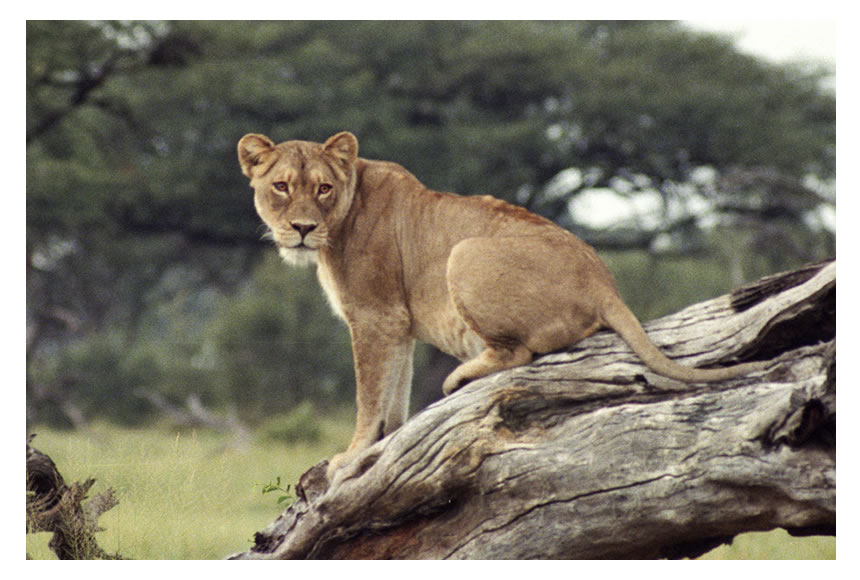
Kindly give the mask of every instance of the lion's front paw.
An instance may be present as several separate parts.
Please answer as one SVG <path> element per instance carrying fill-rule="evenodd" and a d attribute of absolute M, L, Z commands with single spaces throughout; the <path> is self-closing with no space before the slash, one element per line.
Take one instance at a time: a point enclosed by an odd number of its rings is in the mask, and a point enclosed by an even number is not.
<path fill-rule="evenodd" d="M 346 451 L 334 455 L 329 461 L 327 469 L 327 478 L 330 484 L 334 481 L 335 476 L 340 472 L 349 473 L 351 477 L 353 469 L 347 469 L 354 461 L 360 453 L 361 450 L 355 450 L 347 449 Z"/>
<path fill-rule="evenodd" d="M 343 452 L 335 455 L 329 460 L 326 473 L 327 473 L 327 479 L 331 482 L 335 473 L 346 465 L 350 460 L 352 455 L 347 452 Z"/>
<path fill-rule="evenodd" d="M 327 478 L 330 485 L 334 482 L 335 478 L 339 479 L 360 477 L 374 466 L 381 456 L 381 449 L 374 452 L 364 452 L 364 450 L 353 451 L 347 450 L 346 452 L 335 455 L 329 462 L 327 470 Z"/>

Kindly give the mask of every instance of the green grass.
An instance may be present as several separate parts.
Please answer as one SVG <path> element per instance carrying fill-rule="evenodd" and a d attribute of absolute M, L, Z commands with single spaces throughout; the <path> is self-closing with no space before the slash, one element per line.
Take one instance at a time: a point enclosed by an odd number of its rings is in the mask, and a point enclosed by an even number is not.
<path fill-rule="evenodd" d="M 702 556 L 701 559 L 713 560 L 717 559 L 724 560 L 801 560 L 836 559 L 836 537 L 818 536 L 800 538 L 791 536 L 784 530 L 778 529 L 767 532 L 757 532 L 742 534 L 736 537 L 730 545 L 721 546 Z"/>
<path fill-rule="evenodd" d="M 258 437 L 247 451 L 232 450 L 227 437 L 206 431 L 172 430 L 166 428 L 126 429 L 104 424 L 93 425 L 89 433 L 57 431 L 47 428 L 35 428 L 34 447 L 51 456 L 68 483 L 96 477 L 91 496 L 110 486 L 116 491 L 120 503 L 99 520 L 105 530 L 96 535 L 100 546 L 108 552 L 116 552 L 130 559 L 219 559 L 251 547 L 253 534 L 270 524 L 281 511 L 277 501 L 281 493 L 262 494 L 262 485 L 281 478 L 282 483 L 294 484 L 302 473 L 317 462 L 345 448 L 352 432 L 352 411 L 319 422 L 322 433 L 319 443 L 291 443 Z M 743 534 L 730 545 L 721 547 L 705 555 L 704 559 L 835 559 L 835 538 L 792 538 L 782 530 L 772 532 Z M 32 559 L 56 559 L 47 546 L 51 533 L 27 534 L 26 551 Z"/>
<path fill-rule="evenodd" d="M 111 486 L 116 493 L 120 503 L 101 517 L 99 522 L 104 531 L 97 534 L 97 541 L 103 549 L 133 559 L 219 559 L 251 547 L 253 534 L 273 521 L 281 511 L 277 503 L 278 493 L 262 494 L 262 486 L 280 477 L 283 483 L 294 484 L 302 473 L 318 462 L 345 448 L 351 434 L 351 417 L 344 415 L 341 421 L 323 421 L 323 438 L 319 444 L 275 442 L 257 439 L 245 452 L 229 449 L 229 438 L 208 431 L 155 429 L 124 429 L 107 425 L 93 425 L 89 433 L 64 432 L 43 428 L 32 428 L 37 435 L 32 445 L 52 458 L 67 482 L 96 478 L 90 497 Z M 56 559 L 48 547 L 51 533 L 27 534 L 26 552 L 32 559 Z"/>

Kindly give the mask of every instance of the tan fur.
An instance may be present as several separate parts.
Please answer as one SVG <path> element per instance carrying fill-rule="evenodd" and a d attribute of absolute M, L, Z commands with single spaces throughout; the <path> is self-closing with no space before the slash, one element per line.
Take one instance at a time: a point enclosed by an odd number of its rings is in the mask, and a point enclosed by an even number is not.
<path fill-rule="evenodd" d="M 535 355 L 562 349 L 606 327 L 614 329 L 654 372 L 688 382 L 723 380 L 759 368 L 754 364 L 716 369 L 693 369 L 671 362 L 649 340 L 638 321 L 620 299 L 611 274 L 590 246 L 546 219 L 492 197 L 465 197 L 430 190 L 397 164 L 359 159 L 357 138 L 344 131 L 321 144 L 293 140 L 276 145 L 263 135 L 248 134 L 238 142 L 239 163 L 255 191 L 255 206 L 285 260 L 296 265 L 316 263 L 320 282 L 336 314 L 346 320 L 351 334 L 356 376 L 357 422 L 350 448 L 330 461 L 330 473 L 377 440 L 398 428 L 407 419 L 414 339 L 428 342 L 464 361 L 443 383 L 446 396 L 473 379 L 504 369 L 529 363 Z"/>

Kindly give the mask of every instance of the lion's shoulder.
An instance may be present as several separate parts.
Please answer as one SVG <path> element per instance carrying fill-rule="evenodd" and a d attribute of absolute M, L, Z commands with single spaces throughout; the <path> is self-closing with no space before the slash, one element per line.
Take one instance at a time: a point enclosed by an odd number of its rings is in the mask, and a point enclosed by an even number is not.
<path fill-rule="evenodd" d="M 358 187 L 387 190 L 407 187 L 424 189 L 424 186 L 417 177 L 396 162 L 377 160 L 359 159 L 357 163 L 358 181 Z"/>

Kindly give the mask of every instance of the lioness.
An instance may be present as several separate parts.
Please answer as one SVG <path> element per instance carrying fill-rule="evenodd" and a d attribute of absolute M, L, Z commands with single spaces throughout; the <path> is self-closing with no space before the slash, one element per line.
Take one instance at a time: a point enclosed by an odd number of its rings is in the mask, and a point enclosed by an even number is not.
<path fill-rule="evenodd" d="M 447 396 L 471 380 L 531 361 L 534 356 L 567 347 L 605 327 L 614 329 L 653 372 L 688 382 L 723 380 L 759 368 L 754 362 L 720 369 L 693 369 L 671 362 L 648 338 L 638 321 L 620 298 L 610 272 L 590 246 L 548 220 L 491 196 L 467 197 L 429 190 L 398 164 L 359 158 L 357 138 L 343 131 L 322 144 L 291 140 L 277 145 L 264 135 L 248 134 L 237 143 L 240 165 L 255 191 L 254 202 L 284 260 L 295 265 L 317 264 L 318 279 L 335 313 L 347 322 L 351 335 L 356 376 L 357 422 L 349 449 L 330 460 L 329 475 L 361 451 L 399 427 L 407 420 L 414 340 L 423 340 L 464 361 L 444 380 L 443 391 Z"/>

